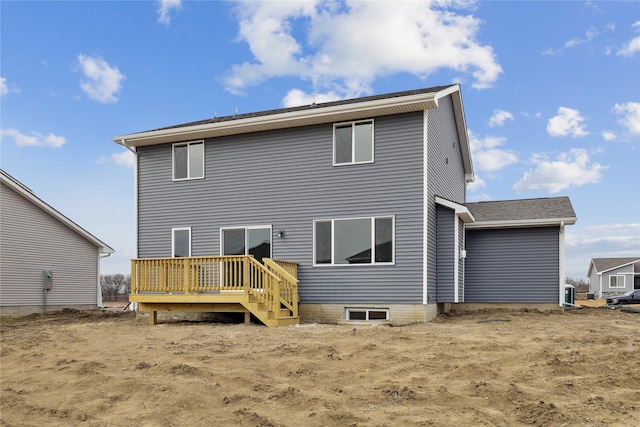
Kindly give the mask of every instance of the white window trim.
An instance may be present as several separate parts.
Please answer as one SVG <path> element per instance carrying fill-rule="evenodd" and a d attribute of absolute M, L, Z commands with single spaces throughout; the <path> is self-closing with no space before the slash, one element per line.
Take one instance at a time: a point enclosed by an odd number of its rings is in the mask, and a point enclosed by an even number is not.
<path fill-rule="evenodd" d="M 395 265 L 396 237 L 395 230 L 395 215 L 382 215 L 378 216 L 325 219 L 313 220 L 313 267 L 348 267 L 352 268 L 356 266 L 368 266 L 383 265 L 387 266 L 391 265 Z M 345 264 L 335 264 L 334 261 L 335 252 L 334 225 L 335 221 L 358 220 L 362 220 L 363 219 L 371 219 L 372 246 L 371 263 Z M 392 219 L 392 262 L 375 262 L 375 219 Z M 332 235 L 331 244 L 331 258 L 332 262 L 319 264 L 316 263 L 316 222 L 331 222 L 331 231 Z"/>
<path fill-rule="evenodd" d="M 185 231 L 185 230 L 189 232 L 189 252 L 188 257 L 192 256 L 191 252 L 192 248 L 192 238 L 191 227 L 176 227 L 171 229 L 171 257 L 175 259 L 175 231 Z"/>
<path fill-rule="evenodd" d="M 269 258 L 272 258 L 273 250 L 273 230 L 272 225 L 256 225 L 252 226 L 240 226 L 222 227 L 220 228 L 219 249 L 219 253 L 222 257 L 224 250 L 224 239 L 223 235 L 225 230 L 232 230 L 245 229 L 245 256 L 248 249 L 247 240 L 247 235 L 246 230 L 253 229 L 269 229 L 271 239 L 270 240 L 270 251 Z"/>
<path fill-rule="evenodd" d="M 373 119 L 368 119 L 364 120 L 360 120 L 348 122 L 336 123 L 333 126 L 333 166 L 344 166 L 360 164 L 374 163 L 375 147 L 375 127 Z M 355 125 L 358 123 L 369 123 L 370 121 L 372 128 L 371 160 L 365 161 L 361 161 L 357 162 L 353 159 L 355 159 Z M 350 124 L 352 128 L 352 152 L 351 156 L 352 160 L 351 162 L 339 163 L 336 162 L 336 127 L 340 127 L 345 126 Z"/>
<path fill-rule="evenodd" d="M 196 140 L 194 141 L 181 142 L 172 144 L 172 181 L 180 181 L 195 180 L 204 179 L 206 174 L 205 167 L 205 145 L 204 140 Z M 197 144 L 202 142 L 203 146 L 202 167 L 203 173 L 201 177 L 191 177 L 190 172 L 189 149 L 187 149 L 187 178 L 175 178 L 175 146 L 189 146 L 193 144 Z"/>
<path fill-rule="evenodd" d="M 609 278 L 609 288 L 612 289 L 624 289 L 626 286 L 626 280 L 625 275 L 619 274 L 617 275 L 610 275 Z M 611 286 L 611 278 L 615 277 L 618 278 L 616 281 L 617 284 L 620 277 L 622 280 L 623 285 L 621 286 Z"/>
<path fill-rule="evenodd" d="M 358 322 L 381 322 L 390 320 L 389 312 L 389 308 L 354 307 L 345 308 L 345 320 L 349 321 Z M 382 312 L 386 313 L 386 319 L 370 319 L 369 316 L 371 311 L 375 311 Z M 362 320 L 354 319 L 350 319 L 350 312 L 363 312 L 364 310 L 366 319 Z"/>

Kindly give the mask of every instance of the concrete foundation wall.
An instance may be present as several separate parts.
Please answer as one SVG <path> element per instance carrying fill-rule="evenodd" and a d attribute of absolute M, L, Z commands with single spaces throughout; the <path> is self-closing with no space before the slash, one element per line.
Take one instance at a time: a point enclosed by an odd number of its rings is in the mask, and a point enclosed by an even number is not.
<path fill-rule="evenodd" d="M 27 315 L 35 313 L 43 313 L 43 305 L 31 305 L 29 306 L 4 306 L 0 307 L 0 316 L 18 316 Z M 48 313 L 64 309 L 87 310 L 94 310 L 99 308 L 96 304 L 85 304 L 83 305 L 48 305 L 46 313 Z"/>
<path fill-rule="evenodd" d="M 561 307 L 557 304 L 533 303 L 461 303 L 459 304 L 451 304 L 450 309 L 451 312 L 460 313 L 469 313 L 479 311 L 497 310 L 516 311 L 528 309 L 528 310 L 549 311 L 562 311 L 564 307 Z"/>
<path fill-rule="evenodd" d="M 437 304 L 422 305 L 424 304 L 392 304 L 388 305 L 370 304 L 299 304 L 300 323 L 342 323 L 347 322 L 346 317 L 346 308 L 353 308 L 384 309 L 389 309 L 389 323 L 400 324 L 431 321 L 438 313 Z M 378 321 L 370 321 L 370 323 L 387 323 Z M 352 321 L 354 324 L 358 321 Z"/>

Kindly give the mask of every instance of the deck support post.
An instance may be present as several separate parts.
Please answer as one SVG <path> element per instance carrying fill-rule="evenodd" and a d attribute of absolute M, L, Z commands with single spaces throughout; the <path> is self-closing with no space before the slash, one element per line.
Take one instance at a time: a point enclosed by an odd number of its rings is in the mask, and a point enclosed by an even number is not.
<path fill-rule="evenodd" d="M 250 319 L 251 313 L 248 311 L 247 310 L 244 314 L 244 323 L 245 325 L 249 325 L 250 323 Z"/>
<path fill-rule="evenodd" d="M 153 310 L 149 312 L 149 322 L 151 325 L 155 325 L 157 322 L 157 311 Z"/>
<path fill-rule="evenodd" d="M 185 258 L 183 262 L 183 290 L 185 294 L 188 294 L 189 292 L 191 275 L 189 258 Z"/>

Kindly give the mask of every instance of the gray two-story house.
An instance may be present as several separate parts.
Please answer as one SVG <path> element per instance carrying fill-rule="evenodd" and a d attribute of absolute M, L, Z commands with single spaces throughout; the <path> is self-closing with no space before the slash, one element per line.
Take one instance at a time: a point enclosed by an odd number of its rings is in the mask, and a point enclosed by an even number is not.
<path fill-rule="evenodd" d="M 474 177 L 460 87 L 452 85 L 354 99 L 210 119 L 115 137 L 113 141 L 135 152 L 135 202 L 138 258 L 132 261 L 132 300 L 153 315 L 160 310 L 235 311 L 250 313 L 268 325 L 289 324 L 299 321 L 325 321 L 358 320 L 408 322 L 429 320 L 445 309 L 488 303 L 520 304 L 559 308 L 563 302 L 564 227 L 577 221 L 568 197 L 499 202 L 466 203 L 466 186 Z"/>

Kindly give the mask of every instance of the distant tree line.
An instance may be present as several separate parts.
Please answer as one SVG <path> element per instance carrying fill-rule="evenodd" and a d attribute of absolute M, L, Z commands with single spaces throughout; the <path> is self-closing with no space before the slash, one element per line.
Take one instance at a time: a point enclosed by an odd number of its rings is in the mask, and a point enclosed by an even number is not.
<path fill-rule="evenodd" d="M 131 279 L 130 275 L 116 274 L 109 275 L 101 275 L 100 280 L 102 296 L 103 300 L 112 301 L 126 299 L 130 292 L 131 286 Z"/>
<path fill-rule="evenodd" d="M 584 293 L 589 291 L 589 283 L 586 279 L 580 278 L 576 278 L 568 277 L 565 279 L 565 283 L 568 284 L 573 285 L 578 293 Z"/>

